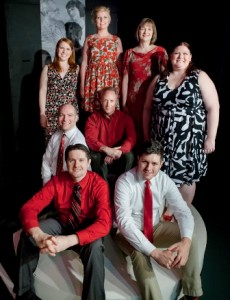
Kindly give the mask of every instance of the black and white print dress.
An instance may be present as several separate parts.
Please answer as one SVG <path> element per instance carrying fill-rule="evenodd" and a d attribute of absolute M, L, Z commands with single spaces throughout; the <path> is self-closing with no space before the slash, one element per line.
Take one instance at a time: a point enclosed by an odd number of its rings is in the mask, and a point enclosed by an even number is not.
<path fill-rule="evenodd" d="M 164 148 L 164 163 L 161 169 L 172 178 L 178 187 L 183 184 L 191 184 L 200 180 L 200 178 L 206 174 L 207 170 L 207 157 L 204 151 L 204 142 L 206 135 L 206 113 L 201 93 L 198 82 L 199 70 L 194 70 L 184 80 L 178 88 L 171 90 L 168 86 L 168 77 L 162 80 L 158 80 L 153 98 L 153 105 L 151 129 L 151 133 L 152 137 L 161 142 Z"/>

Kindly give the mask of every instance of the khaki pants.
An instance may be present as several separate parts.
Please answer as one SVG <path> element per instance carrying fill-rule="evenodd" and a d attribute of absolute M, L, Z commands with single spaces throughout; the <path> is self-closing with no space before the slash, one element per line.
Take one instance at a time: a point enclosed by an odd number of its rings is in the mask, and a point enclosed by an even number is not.
<path fill-rule="evenodd" d="M 128 241 L 118 232 L 114 237 L 115 242 L 122 251 L 126 255 L 130 256 L 133 265 L 133 269 L 143 300 L 163 300 L 159 285 L 158 283 L 149 257 L 141 253 L 128 243 Z M 187 263 L 182 269 L 182 285 L 183 291 L 185 295 L 194 296 L 200 296 L 203 294 L 201 286 L 200 267 L 199 268 L 198 250 L 196 238 L 194 233 Z M 171 222 L 159 222 L 154 228 L 154 245 L 158 248 L 166 248 L 177 242 L 181 240 L 179 228 L 177 223 Z"/>

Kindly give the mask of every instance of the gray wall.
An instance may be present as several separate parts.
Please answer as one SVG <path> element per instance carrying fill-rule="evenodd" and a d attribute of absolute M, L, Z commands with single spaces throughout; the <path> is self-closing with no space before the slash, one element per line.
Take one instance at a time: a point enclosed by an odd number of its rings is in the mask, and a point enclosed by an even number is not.
<path fill-rule="evenodd" d="M 14 126 L 15 132 L 17 131 L 19 119 L 19 110 L 20 94 L 22 79 L 24 76 L 32 71 L 34 60 L 34 54 L 41 48 L 40 27 L 40 4 L 39 0 L 29 0 L 25 1 L 15 0 L 6 0 L 5 8 L 6 22 L 7 34 L 8 54 L 9 62 L 10 82 L 12 102 Z"/>

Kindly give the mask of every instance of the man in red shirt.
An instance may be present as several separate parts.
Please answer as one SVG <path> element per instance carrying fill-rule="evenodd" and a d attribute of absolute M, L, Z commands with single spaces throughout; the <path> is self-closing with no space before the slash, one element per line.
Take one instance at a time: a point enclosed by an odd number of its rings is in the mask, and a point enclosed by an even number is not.
<path fill-rule="evenodd" d="M 121 111 L 116 109 L 118 101 L 118 97 L 116 91 L 113 87 L 106 87 L 100 91 L 101 110 L 95 112 L 87 118 L 85 129 L 85 139 L 91 151 L 91 164 L 92 170 L 98 173 L 107 181 L 108 173 L 116 174 L 116 178 L 121 174 L 127 171 L 132 167 L 134 159 L 134 155 L 132 151 L 136 142 L 136 135 L 134 123 L 130 116 Z"/>
<path fill-rule="evenodd" d="M 18 281 L 15 286 L 16 299 L 41 299 L 34 294 L 33 279 L 33 274 L 37 266 L 39 257 L 39 252 L 54 256 L 59 252 L 71 247 L 79 254 L 85 270 L 83 284 L 82 299 L 88 300 L 99 299 L 105 299 L 104 280 L 104 274 L 103 237 L 109 233 L 112 223 L 112 218 L 108 185 L 106 181 L 97 174 L 88 170 L 91 161 L 90 157 L 90 153 L 87 147 L 81 144 L 75 144 L 67 147 L 65 154 L 65 158 L 67 166 L 67 170 L 52 178 L 43 186 L 41 190 L 22 206 L 19 213 L 19 218 L 22 224 L 23 230 L 17 251 L 19 263 L 19 276 Z M 78 224 L 72 228 L 73 223 L 70 222 L 71 216 L 72 202 L 74 198 L 73 190 L 76 185 L 80 188 L 80 196 L 78 197 L 80 214 L 76 217 Z M 57 217 L 45 219 L 39 221 L 38 216 L 41 211 L 51 203 L 52 200 L 57 213 Z"/>

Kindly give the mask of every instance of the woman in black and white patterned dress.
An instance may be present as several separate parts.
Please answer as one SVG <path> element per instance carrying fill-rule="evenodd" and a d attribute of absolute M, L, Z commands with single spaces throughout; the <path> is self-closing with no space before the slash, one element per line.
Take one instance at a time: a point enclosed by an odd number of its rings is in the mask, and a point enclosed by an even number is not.
<path fill-rule="evenodd" d="M 219 104 L 218 95 L 214 83 L 204 71 L 195 68 L 192 62 L 192 55 L 190 45 L 184 41 L 175 46 L 171 52 L 168 67 L 161 75 L 157 75 L 151 82 L 147 92 L 143 115 L 144 139 L 153 138 L 161 142 L 164 148 L 164 164 L 162 168 L 175 182 L 179 188 L 184 199 L 188 204 L 192 203 L 195 194 L 196 184 L 202 176 L 205 176 L 207 171 L 207 154 L 212 153 L 215 149 L 215 142 L 219 120 Z"/>

